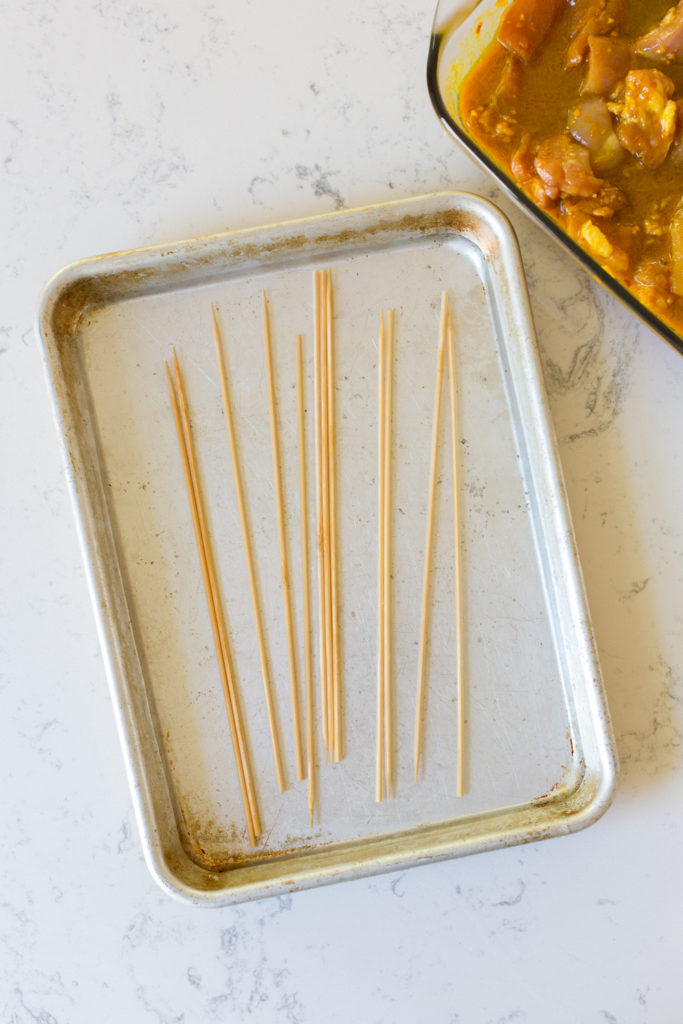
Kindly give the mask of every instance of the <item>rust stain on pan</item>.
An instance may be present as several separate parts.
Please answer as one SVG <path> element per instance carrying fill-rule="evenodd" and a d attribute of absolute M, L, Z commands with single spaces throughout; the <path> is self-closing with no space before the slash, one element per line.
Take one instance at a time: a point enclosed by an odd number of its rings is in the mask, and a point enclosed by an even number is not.
<path fill-rule="evenodd" d="M 482 243 L 481 223 L 465 210 L 439 210 L 430 215 L 408 214 L 399 219 L 382 221 L 357 228 L 325 232 L 315 235 L 285 232 L 268 246 L 261 238 L 253 242 L 239 236 L 216 236 L 203 243 L 186 242 L 172 248 L 148 250 L 150 263 L 132 268 L 125 267 L 126 253 L 98 257 L 87 275 L 67 283 L 57 296 L 46 324 L 58 345 L 72 342 L 84 318 L 103 305 L 124 297 L 128 298 L 168 288 L 169 280 L 185 279 L 189 287 L 195 278 L 210 268 L 217 278 L 244 265 L 257 264 L 264 267 L 271 259 L 280 261 L 289 254 L 298 255 L 308 247 L 318 259 L 321 251 L 331 253 L 357 247 L 363 241 L 385 235 L 436 238 L 453 234 L 475 237 Z M 489 256 L 497 247 L 497 240 L 492 236 L 485 239 L 484 255 Z M 220 261 L 218 252 L 224 245 L 224 263 Z M 98 270 L 98 263 L 110 269 Z"/>

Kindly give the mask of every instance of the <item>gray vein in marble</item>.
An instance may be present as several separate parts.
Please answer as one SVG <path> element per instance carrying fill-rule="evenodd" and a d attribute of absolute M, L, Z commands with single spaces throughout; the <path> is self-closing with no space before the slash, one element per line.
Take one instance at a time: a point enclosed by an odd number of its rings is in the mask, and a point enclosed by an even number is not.
<path fill-rule="evenodd" d="M 642 1007 L 646 1007 L 648 1000 L 647 998 L 649 994 L 650 989 L 649 986 L 643 990 L 639 988 L 636 992 L 636 997 L 638 1002 Z"/>
<path fill-rule="evenodd" d="M 300 998 L 296 993 L 285 993 L 277 1006 L 278 1015 L 278 1019 L 282 1019 L 290 1024 L 304 1024 L 305 1017 Z"/>
<path fill-rule="evenodd" d="M 147 1015 L 153 1015 L 158 1020 L 159 1024 L 184 1024 L 186 1017 L 185 1013 L 177 1014 L 162 1009 L 154 1005 L 144 986 L 139 986 L 136 990 L 136 996 L 139 1003 L 145 1011 Z"/>
<path fill-rule="evenodd" d="M 257 188 L 261 186 L 272 186 L 275 184 L 274 180 L 260 175 L 257 175 L 252 178 L 247 190 L 252 200 L 255 205 L 263 205 L 263 201 L 257 195 Z"/>
<path fill-rule="evenodd" d="M 492 904 L 495 907 L 506 907 L 518 905 L 523 899 L 526 889 L 526 883 L 521 879 L 518 880 L 519 889 L 517 893 L 513 896 L 503 900 L 497 901 Z"/>
<path fill-rule="evenodd" d="M 679 713 L 683 705 L 683 680 L 680 669 L 660 660 L 657 666 L 657 673 L 653 682 L 659 679 L 660 689 L 652 695 L 653 703 L 649 715 L 641 712 L 640 719 L 642 724 L 639 728 L 622 731 L 621 760 L 624 769 L 636 765 L 641 768 L 647 767 L 651 773 L 658 774 L 680 764 L 683 745 L 683 722 Z"/>
<path fill-rule="evenodd" d="M 13 991 L 19 1005 L 25 1012 L 31 1020 L 36 1022 L 36 1024 L 60 1024 L 60 1021 L 51 1013 L 44 1009 L 39 1009 L 35 1010 L 26 1003 L 24 994 L 22 988 L 17 984 Z M 21 1018 L 14 1016 L 11 1020 L 11 1024 L 17 1023 L 20 1024 Z"/>
<path fill-rule="evenodd" d="M 224 929 L 221 933 L 220 940 L 221 948 L 226 955 L 233 956 L 236 952 L 238 947 L 240 934 L 239 930 L 237 926 L 233 926 L 228 929 Z"/>
<path fill-rule="evenodd" d="M 20 173 L 18 168 L 13 166 L 16 162 L 16 152 L 24 132 L 21 126 L 15 119 L 9 118 L 6 122 L 12 130 L 12 137 L 3 160 L 3 165 L 6 173 L 9 175 Z"/>
<path fill-rule="evenodd" d="M 400 874 L 399 876 L 391 881 L 391 891 L 394 896 L 400 899 L 405 898 L 405 887 L 399 892 L 399 888 L 404 886 L 405 878 L 404 874 Z"/>
<path fill-rule="evenodd" d="M 318 163 L 310 167 L 299 163 L 295 168 L 296 177 L 301 182 L 310 185 L 315 198 L 328 197 L 332 199 L 335 209 L 343 209 L 346 204 L 340 192 L 331 185 L 330 178 L 335 176 L 338 172 L 324 170 Z"/>

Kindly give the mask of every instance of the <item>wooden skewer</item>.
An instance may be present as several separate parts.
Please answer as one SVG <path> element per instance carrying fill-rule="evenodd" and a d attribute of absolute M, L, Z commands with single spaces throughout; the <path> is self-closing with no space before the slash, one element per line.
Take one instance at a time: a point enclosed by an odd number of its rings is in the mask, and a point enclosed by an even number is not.
<path fill-rule="evenodd" d="M 319 649 L 322 741 L 325 760 L 328 753 L 328 735 L 327 678 L 327 650 L 325 622 L 325 591 L 324 556 L 325 534 L 323 518 L 323 492 L 322 399 L 322 312 L 320 298 L 321 276 L 317 270 L 314 275 L 314 405 L 315 431 L 316 529 L 317 580 L 318 588 Z"/>
<path fill-rule="evenodd" d="M 306 736 L 306 749 L 309 815 L 311 827 L 313 825 L 315 806 L 315 791 L 313 681 L 311 622 L 309 574 L 308 515 L 308 508 L 306 478 L 306 451 L 304 385 L 302 338 L 299 334 L 296 340 L 297 374 L 297 400 L 299 451 L 299 484 L 301 535 L 301 559 L 303 606 L 303 624 Z"/>
<path fill-rule="evenodd" d="M 385 353 L 384 447 L 383 466 L 384 514 L 383 543 L 384 599 L 384 639 L 383 644 L 384 666 L 384 692 L 385 770 L 386 774 L 385 785 L 387 797 L 391 795 L 393 775 L 392 736 L 393 701 L 392 668 L 391 656 L 392 652 L 391 549 L 391 458 L 392 382 L 394 317 L 393 310 L 387 310 Z"/>
<path fill-rule="evenodd" d="M 447 294 L 444 290 L 442 297 L 439 342 L 435 390 L 433 428 L 432 434 L 427 523 L 420 635 L 418 661 L 418 677 L 414 745 L 414 759 L 415 781 L 417 781 L 421 757 L 422 727 L 422 715 L 424 696 L 425 658 L 429 601 L 429 589 L 432 548 L 437 458 L 441 399 L 443 376 L 448 304 Z"/>
<path fill-rule="evenodd" d="M 189 425 L 182 416 L 168 363 L 166 363 L 166 371 L 173 414 L 182 461 L 207 602 L 230 728 L 231 737 L 250 842 L 254 847 L 261 830 L 244 735 L 235 689 L 234 679 L 220 606 L 213 562 L 197 475 Z M 181 403 L 186 406 L 177 359 L 174 353 L 174 361 L 176 365 L 176 380 L 180 382 Z"/>
<path fill-rule="evenodd" d="M 384 512 L 385 492 L 385 481 L 384 464 L 386 453 L 384 434 L 386 429 L 385 408 L 386 397 L 385 376 L 385 330 L 384 317 L 382 313 L 378 343 L 378 466 L 377 470 L 378 502 L 377 522 L 378 526 L 377 606 L 377 714 L 376 737 L 376 802 L 382 802 L 383 796 L 385 722 L 384 710 L 385 696 L 385 659 L 384 654 L 385 632 L 384 609 L 385 595 L 384 591 L 385 583 L 384 563 L 385 559 L 385 516 Z"/>
<path fill-rule="evenodd" d="M 220 596 L 199 479 L 191 429 L 189 412 L 177 353 L 174 348 L 173 353 L 174 376 L 180 420 L 185 449 L 188 457 L 188 466 L 198 518 L 198 522 L 205 558 L 221 644 L 221 650 L 229 682 L 229 697 L 236 723 L 242 763 L 246 766 L 245 776 L 253 823 L 258 837 L 261 829 L 249 765 L 248 754 L 238 704 L 230 651 L 221 606 Z"/>
<path fill-rule="evenodd" d="M 330 549 L 330 470 L 329 447 L 330 442 L 329 421 L 329 402 L 328 332 L 326 296 L 327 280 L 326 270 L 320 273 L 320 286 L 319 299 L 321 307 L 321 428 L 322 454 L 322 506 L 323 528 L 324 618 L 326 659 L 325 666 L 326 705 L 327 719 L 327 752 L 331 763 L 334 759 L 334 716 L 332 606 L 331 570 Z"/>
<path fill-rule="evenodd" d="M 278 534 L 280 554 L 281 577 L 283 593 L 290 677 L 290 689 L 292 709 L 297 780 L 303 779 L 304 773 L 297 679 L 293 617 L 292 615 L 284 505 L 277 421 L 277 416 L 270 322 L 265 292 L 263 292 L 263 311 L 264 337 L 271 430 L 271 439 L 277 511 Z"/>
<path fill-rule="evenodd" d="M 341 759 L 341 692 L 339 636 L 338 601 L 337 530 L 336 501 L 336 428 L 334 395 L 335 375 L 333 317 L 332 278 L 329 269 L 326 273 L 325 303 L 327 354 L 327 386 L 328 450 L 329 530 L 330 588 L 330 608 L 332 655 L 333 733 L 333 759 L 338 763 Z"/>
<path fill-rule="evenodd" d="M 272 749 L 278 785 L 280 792 L 284 791 L 285 785 L 278 735 L 274 703 L 259 602 L 255 568 L 247 517 L 246 506 L 239 463 L 227 374 L 215 308 L 212 305 L 212 317 L 214 337 L 224 409 L 224 414 L 228 436 L 234 480 L 246 559 L 261 668 Z"/>
<path fill-rule="evenodd" d="M 450 307 L 448 313 L 448 350 L 451 440 L 452 483 L 455 605 L 456 639 L 456 691 L 457 713 L 457 764 L 456 787 L 457 797 L 464 796 L 464 733 L 462 611 L 462 583 L 460 537 L 459 479 L 458 472 L 457 417 L 454 336 Z"/>

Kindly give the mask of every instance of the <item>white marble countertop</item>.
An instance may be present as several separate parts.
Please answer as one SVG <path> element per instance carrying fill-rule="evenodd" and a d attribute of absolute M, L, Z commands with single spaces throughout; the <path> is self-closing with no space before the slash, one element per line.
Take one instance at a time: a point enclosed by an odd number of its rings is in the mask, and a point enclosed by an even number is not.
<path fill-rule="evenodd" d="M 680 437 L 683 358 L 625 312 L 517 211 L 447 139 L 432 112 L 424 83 L 431 4 L 423 0 L 276 3 L 270 0 L 220 6 L 209 0 L 103 4 L 97 0 L 24 0 L 5 9 L 2 62 L 3 139 L 0 373 L 3 464 L 0 596 L 3 804 L 0 1019 L 15 1024 L 90 1024 L 94 1021 L 160 1022 L 431 1022 L 435 1024 L 676 1022 L 680 1021 L 680 923 L 683 898 L 683 460 Z M 574 836 L 223 910 L 204 911 L 173 902 L 158 889 L 143 862 L 32 323 L 39 289 L 53 272 L 76 258 L 454 187 L 490 195 L 510 214 L 519 235 L 622 768 L 615 804 L 597 824 Z"/>

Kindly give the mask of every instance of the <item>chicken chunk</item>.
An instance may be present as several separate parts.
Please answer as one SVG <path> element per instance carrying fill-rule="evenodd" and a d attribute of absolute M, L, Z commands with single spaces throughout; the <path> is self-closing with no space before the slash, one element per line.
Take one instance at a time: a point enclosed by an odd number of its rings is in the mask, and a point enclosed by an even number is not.
<path fill-rule="evenodd" d="M 581 64 L 587 54 L 590 37 L 611 35 L 620 28 L 626 11 L 626 0 L 577 0 L 571 32 L 571 39 L 565 59 L 565 67 L 572 67 Z"/>
<path fill-rule="evenodd" d="M 511 170 L 514 177 L 518 183 L 523 184 L 531 180 L 534 176 L 534 149 L 531 142 L 531 135 L 525 134 L 511 159 Z"/>
<path fill-rule="evenodd" d="M 670 9 L 661 21 L 652 29 L 636 41 L 635 52 L 652 58 L 660 58 L 670 62 L 683 62 L 683 0 L 680 0 L 678 4 Z"/>
<path fill-rule="evenodd" d="M 565 196 L 588 197 L 598 193 L 603 183 L 593 173 L 588 149 L 583 145 L 574 141 L 566 134 L 549 137 L 538 145 L 534 158 L 534 169 L 548 198 L 552 200 Z"/>
<path fill-rule="evenodd" d="M 622 162 L 625 153 L 615 133 L 611 116 L 604 97 L 594 96 L 583 100 L 570 109 L 568 119 L 568 130 L 574 139 L 586 146 L 590 154 L 591 164 L 596 172 L 601 173 L 612 170 Z"/>
<path fill-rule="evenodd" d="M 625 193 L 619 188 L 609 183 L 604 183 L 595 195 L 587 198 L 574 198 L 568 197 L 562 201 L 562 207 L 564 212 L 578 218 L 593 218 L 603 222 L 612 220 L 616 213 L 628 205 L 628 199 Z"/>
<path fill-rule="evenodd" d="M 642 165 L 651 168 L 659 166 L 667 156 L 675 134 L 677 115 L 676 101 L 672 100 L 675 85 L 670 78 L 656 69 L 638 69 L 629 72 L 626 78 L 623 100 L 607 106 L 618 119 L 617 136 L 622 146 L 638 158 Z"/>
<path fill-rule="evenodd" d="M 602 229 L 589 219 L 582 225 L 578 236 L 590 253 L 602 263 L 614 271 L 625 273 L 629 267 L 629 258 L 627 253 L 624 249 L 617 246 L 608 238 Z"/>
<path fill-rule="evenodd" d="M 521 83 L 520 74 L 520 61 L 516 56 L 501 49 L 504 59 L 500 69 L 497 85 L 490 95 L 485 105 L 469 112 L 468 123 L 477 126 L 492 139 L 508 142 L 514 137 L 516 121 L 516 106 Z"/>
<path fill-rule="evenodd" d="M 646 307 L 661 315 L 666 313 L 667 308 L 671 302 L 671 267 L 669 258 L 664 257 L 657 259 L 646 259 L 637 266 L 633 274 L 633 289 L 635 294 Z"/>
<path fill-rule="evenodd" d="M 505 47 L 524 61 L 529 61 L 534 55 L 545 39 L 564 4 L 564 0 L 514 0 L 503 15 L 498 32 L 498 40 Z"/>
<path fill-rule="evenodd" d="M 669 154 L 669 158 L 678 165 L 683 165 L 683 99 L 676 100 L 676 127 Z"/>
<path fill-rule="evenodd" d="M 552 136 L 538 144 L 533 144 L 528 133 L 522 139 L 511 159 L 510 167 L 515 180 L 529 193 L 534 201 L 544 208 L 548 208 L 564 197 L 587 198 L 592 197 L 600 205 L 597 199 L 603 189 L 603 182 L 592 173 L 589 150 L 583 145 L 574 141 L 567 135 Z"/>
<path fill-rule="evenodd" d="M 589 36 L 588 44 L 587 71 L 581 89 L 582 93 L 611 96 L 623 81 L 629 69 L 631 60 L 631 47 L 625 39 L 606 36 Z"/>
<path fill-rule="evenodd" d="M 591 208 L 594 204 L 588 200 L 569 200 L 562 200 L 563 222 L 568 234 L 584 248 L 599 262 L 613 273 L 622 276 L 629 272 L 632 261 L 632 254 L 636 244 L 636 232 L 631 228 L 612 222 L 609 217 L 598 216 L 597 207 L 594 213 Z"/>
<path fill-rule="evenodd" d="M 671 284 L 673 292 L 679 296 L 683 296 L 683 197 L 679 202 L 673 216 L 670 235 L 671 241 L 671 259 L 672 265 Z"/>

